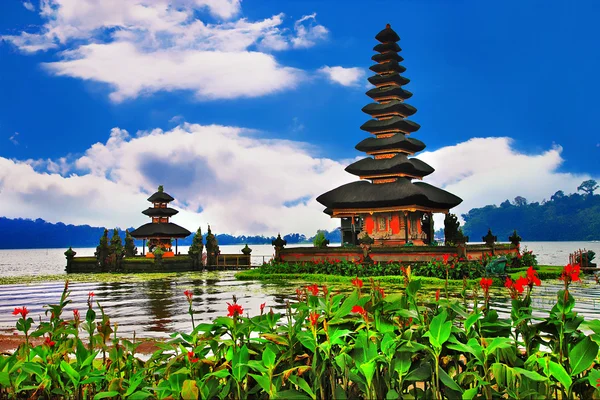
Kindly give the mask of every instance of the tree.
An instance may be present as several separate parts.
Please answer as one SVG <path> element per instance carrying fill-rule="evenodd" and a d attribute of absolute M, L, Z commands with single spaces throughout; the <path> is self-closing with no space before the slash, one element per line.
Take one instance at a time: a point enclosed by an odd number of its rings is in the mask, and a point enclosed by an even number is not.
<path fill-rule="evenodd" d="M 96 251 L 94 253 L 101 269 L 106 269 L 106 264 L 110 251 L 108 244 L 108 229 L 104 229 L 104 233 L 100 239 L 100 244 L 96 247 Z"/>
<path fill-rule="evenodd" d="M 125 242 L 124 247 L 125 257 L 134 257 L 137 253 L 138 251 L 134 241 L 133 237 L 130 235 L 129 230 L 126 230 Z"/>
<path fill-rule="evenodd" d="M 320 230 L 318 230 L 313 240 L 313 243 L 314 247 L 321 248 L 325 247 L 329 244 L 329 240 L 327 240 L 325 235 L 326 231 Z"/>
<path fill-rule="evenodd" d="M 509 200 L 508 199 L 506 200 L 500 204 L 500 207 L 503 208 L 507 208 L 511 206 L 511 204 Z"/>
<path fill-rule="evenodd" d="M 192 244 L 189 248 L 188 253 L 195 267 L 202 267 L 202 255 L 204 247 L 203 243 L 203 239 L 202 234 L 200 226 L 192 239 Z"/>
<path fill-rule="evenodd" d="M 444 229 L 445 241 L 446 245 L 455 244 L 457 239 L 459 235 L 458 233 L 460 225 L 458 218 L 455 214 L 449 213 L 445 215 L 444 225 Z"/>
<path fill-rule="evenodd" d="M 522 206 L 526 206 L 527 204 L 527 199 L 521 196 L 517 196 L 516 198 L 515 196 L 514 202 L 515 206 L 521 207 Z"/>
<path fill-rule="evenodd" d="M 593 195 L 595 190 L 596 190 L 600 187 L 599 186 L 595 180 L 591 179 L 583 182 L 582 183 L 577 189 L 578 191 L 582 191 L 591 196 Z"/>
<path fill-rule="evenodd" d="M 562 190 L 558 190 L 560 191 L 555 192 L 555 194 L 551 196 L 551 201 L 557 201 L 564 198 L 565 196 L 564 192 Z"/>
<path fill-rule="evenodd" d="M 109 255 L 110 263 L 114 271 L 120 267 L 121 261 L 124 255 L 124 250 L 121 237 L 119 236 L 119 232 L 117 228 L 114 228 L 112 237 L 110 241 L 109 251 Z"/>

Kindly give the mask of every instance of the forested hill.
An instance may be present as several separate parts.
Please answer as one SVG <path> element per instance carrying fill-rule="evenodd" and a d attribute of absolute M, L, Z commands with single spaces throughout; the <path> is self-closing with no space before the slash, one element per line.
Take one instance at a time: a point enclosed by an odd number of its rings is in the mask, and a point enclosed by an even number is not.
<path fill-rule="evenodd" d="M 507 241 L 515 228 L 524 241 L 577 241 L 600 240 L 600 195 L 588 194 L 574 194 L 566 195 L 561 191 L 554 194 L 549 201 L 529 203 L 525 198 L 519 196 L 511 203 L 508 199 L 498 206 L 493 205 L 472 209 L 466 214 L 462 215 L 464 221 L 463 232 L 473 241 L 480 241 L 490 228 L 499 241 Z"/>
<path fill-rule="evenodd" d="M 92 227 L 88 225 L 67 225 L 63 223 L 51 223 L 41 219 L 32 220 L 28 219 L 11 219 L 0 216 L 0 249 L 54 248 L 83 247 L 96 247 L 104 231 L 104 227 Z M 220 245 L 237 244 L 244 245 L 270 244 L 276 237 L 254 236 L 235 236 L 214 232 Z M 312 241 L 312 237 L 307 238 L 304 234 L 293 233 L 282 236 L 290 244 Z M 325 231 L 325 235 L 332 243 L 340 241 L 340 232 L 336 230 L 329 232 Z M 191 245 L 193 234 L 187 238 L 178 241 L 180 245 Z M 119 229 L 119 235 L 124 239 L 125 235 L 124 230 Z M 141 246 L 140 240 L 137 247 Z M 207 231 L 203 231 L 204 237 Z M 111 231 L 109 237 L 113 235 Z"/>

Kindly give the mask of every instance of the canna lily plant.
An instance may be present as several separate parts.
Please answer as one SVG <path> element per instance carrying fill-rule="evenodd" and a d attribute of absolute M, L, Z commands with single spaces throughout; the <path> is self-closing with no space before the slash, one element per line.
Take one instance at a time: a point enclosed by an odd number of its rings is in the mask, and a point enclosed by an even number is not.
<path fill-rule="evenodd" d="M 245 310 L 235 297 L 227 306 L 227 314 L 208 322 L 195 321 L 193 291 L 182 293 L 182 304 L 187 307 L 191 322 L 191 331 L 173 333 L 148 359 L 142 360 L 137 353 L 137 343 L 117 336 L 118 326 L 112 324 L 90 292 L 85 322 L 74 309 L 72 320 L 64 317 L 69 301 L 68 284 L 58 304 L 48 306 L 49 321 L 42 321 L 36 325 L 25 307 L 15 309 L 18 329 L 26 335 L 25 341 L 12 355 L 0 355 L 0 398 L 129 399 L 244 399 L 248 398 L 367 399 L 446 399 L 549 398 L 584 399 L 600 397 L 600 367 L 598 360 L 600 320 L 584 321 L 574 310 L 575 300 L 570 292 L 570 286 L 581 279 L 578 266 L 566 266 L 562 276 L 564 287 L 557 295 L 557 302 L 546 315 L 534 317 L 531 299 L 541 282 L 533 267 L 515 281 L 506 279 L 505 286 L 512 300 L 511 319 L 501 319 L 491 303 L 495 280 L 485 276 L 471 291 L 472 302 L 465 287 L 461 298 L 440 297 L 439 289 L 433 299 L 425 299 L 421 293 L 421 281 L 413 276 L 409 268 L 404 269 L 404 288 L 396 293 L 385 290 L 372 280 L 367 284 L 356 276 L 351 293 L 338 293 L 324 286 L 308 285 L 298 290 L 296 303 L 287 302 L 284 314 L 266 310 L 265 302 L 256 310 Z M 87 332 L 87 345 L 82 342 L 81 330 Z M 35 347 L 30 338 L 43 338 Z M 97 321 L 95 308 L 100 310 L 101 318 Z"/>

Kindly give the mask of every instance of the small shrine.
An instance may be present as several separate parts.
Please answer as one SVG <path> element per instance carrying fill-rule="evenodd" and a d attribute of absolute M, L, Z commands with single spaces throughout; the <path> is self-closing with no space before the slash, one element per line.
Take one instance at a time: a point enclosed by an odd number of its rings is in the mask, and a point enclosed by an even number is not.
<path fill-rule="evenodd" d="M 460 198 L 448 192 L 420 181 L 426 176 L 434 172 L 433 168 L 426 163 L 412 156 L 425 148 L 424 142 L 409 136 L 420 129 L 420 125 L 407 119 L 418 111 L 414 107 L 404 102 L 413 95 L 402 87 L 410 82 L 401 74 L 407 69 L 400 64 L 404 59 L 398 54 L 401 50 L 397 42 L 401 39 L 389 24 L 375 36 L 379 43 L 373 48 L 377 53 L 370 58 L 377 63 L 369 68 L 376 74 L 367 80 L 376 87 L 365 93 L 376 102 L 372 102 L 361 109 L 372 118 L 359 128 L 373 135 L 356 144 L 356 149 L 365 153 L 369 156 L 351 164 L 344 170 L 362 179 L 334 189 L 319 196 L 317 200 L 327 208 L 323 211 L 332 217 L 341 219 L 342 243 L 357 244 L 361 238 L 374 239 L 373 246 L 400 246 L 411 243 L 415 245 L 427 245 L 433 242 L 433 213 L 445 213 L 462 202 Z"/>
<path fill-rule="evenodd" d="M 154 252 L 158 249 L 163 252 L 162 257 L 165 258 L 172 257 L 178 253 L 178 239 L 188 237 L 192 232 L 168 220 L 179 212 L 167 205 L 175 199 L 165 192 L 162 185 L 158 187 L 158 191 L 147 199 L 153 206 L 141 212 L 151 218 L 151 222 L 143 225 L 130 233 L 132 237 L 143 240 L 142 254 L 149 258 L 154 258 Z M 145 254 L 146 240 L 148 241 L 148 246 L 149 252 Z M 175 252 L 172 251 L 172 242 L 175 238 Z"/>

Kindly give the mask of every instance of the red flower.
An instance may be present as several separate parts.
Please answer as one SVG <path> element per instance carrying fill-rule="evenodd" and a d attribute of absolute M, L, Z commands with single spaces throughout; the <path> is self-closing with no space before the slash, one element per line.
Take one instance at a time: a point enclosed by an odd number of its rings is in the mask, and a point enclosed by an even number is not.
<path fill-rule="evenodd" d="M 363 307 L 359 305 L 354 305 L 351 311 L 353 313 L 357 313 L 363 316 L 363 317 L 366 316 L 366 311 Z"/>
<path fill-rule="evenodd" d="M 46 336 L 44 342 L 44 344 L 49 346 L 50 347 L 54 346 L 55 344 L 55 342 L 51 340 L 51 338 L 50 336 Z"/>
<path fill-rule="evenodd" d="M 447 264 L 450 256 L 449 254 L 444 254 L 443 256 L 443 260 L 444 264 Z"/>
<path fill-rule="evenodd" d="M 363 281 L 357 277 L 351 281 L 352 285 L 353 285 L 359 289 L 363 287 Z"/>
<path fill-rule="evenodd" d="M 324 296 L 326 296 L 328 294 L 328 290 L 326 286 L 324 285 L 323 284 L 322 289 Z"/>
<path fill-rule="evenodd" d="M 312 284 L 314 285 L 307 286 L 307 290 L 311 292 L 313 296 L 318 296 L 319 292 L 319 288 L 316 284 Z"/>
<path fill-rule="evenodd" d="M 88 297 L 90 298 L 93 298 L 95 295 L 93 291 L 91 291 L 88 293 Z"/>
<path fill-rule="evenodd" d="M 384 289 L 379 287 L 379 288 L 376 289 L 379 291 L 379 292 L 382 298 L 385 298 L 385 294 Z"/>
<path fill-rule="evenodd" d="M 596 387 L 600 387 L 600 377 L 598 380 L 597 378 Z"/>
<path fill-rule="evenodd" d="M 186 290 L 185 289 L 184 294 L 189 302 L 190 302 L 192 301 L 193 293 L 193 292 L 189 290 Z"/>
<path fill-rule="evenodd" d="M 535 283 L 536 287 L 541 285 L 541 282 L 537 274 L 537 271 L 534 270 L 532 266 L 530 266 L 527 271 L 528 286 L 529 285 L 531 289 Z"/>
<path fill-rule="evenodd" d="M 19 315 L 19 313 L 24 320 L 29 312 L 26 307 L 18 307 L 17 309 L 16 307 L 12 313 L 14 315 L 18 315 Z"/>
<path fill-rule="evenodd" d="M 315 312 L 311 312 L 309 316 L 309 319 L 312 326 L 316 326 L 318 322 L 319 314 Z"/>
<path fill-rule="evenodd" d="M 436 302 L 438 302 L 440 298 L 440 289 L 437 289 L 435 295 Z"/>
<path fill-rule="evenodd" d="M 485 278 L 485 277 L 480 280 L 480 285 L 485 292 L 488 292 L 493 282 L 494 281 L 490 278 Z"/>
<path fill-rule="evenodd" d="M 74 319 L 78 321 L 80 320 L 80 316 L 79 311 L 78 309 L 74 309 L 73 312 Z"/>
<path fill-rule="evenodd" d="M 228 305 L 228 316 L 231 317 L 238 316 L 243 314 L 243 309 L 240 305 L 235 303 L 233 304 L 227 303 Z"/>
<path fill-rule="evenodd" d="M 504 286 L 509 289 L 513 287 L 513 282 L 510 277 L 507 276 Z"/>
<path fill-rule="evenodd" d="M 559 279 L 567 282 L 568 283 L 575 281 L 580 281 L 580 276 L 579 278 L 580 270 L 580 265 L 573 265 L 569 264 L 564 267 L 564 268 L 560 278 Z"/>
<path fill-rule="evenodd" d="M 261 316 L 263 312 L 266 305 L 266 303 L 262 303 L 261 305 L 260 303 L 260 308 Z"/>
<path fill-rule="evenodd" d="M 529 283 L 528 279 L 524 277 L 519 277 L 514 283 L 513 287 L 517 290 L 518 293 L 523 293 L 524 289 L 524 286 L 527 286 Z"/>
<path fill-rule="evenodd" d="M 192 363 L 195 363 L 199 361 L 199 358 L 195 357 L 195 355 L 193 351 L 188 351 L 187 356 L 188 356 L 188 360 Z"/>

